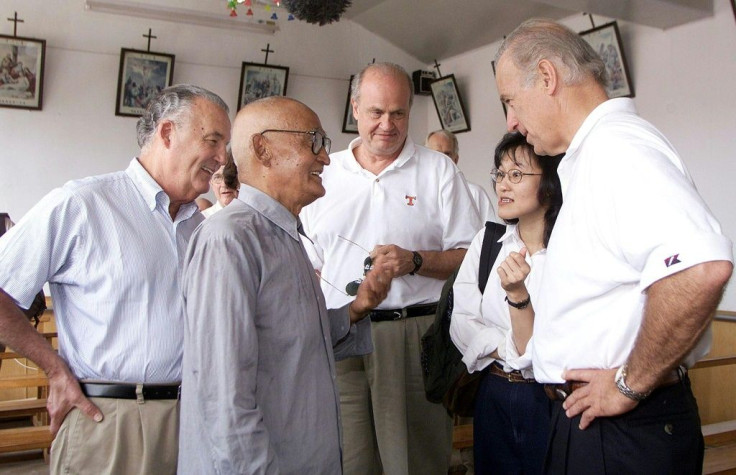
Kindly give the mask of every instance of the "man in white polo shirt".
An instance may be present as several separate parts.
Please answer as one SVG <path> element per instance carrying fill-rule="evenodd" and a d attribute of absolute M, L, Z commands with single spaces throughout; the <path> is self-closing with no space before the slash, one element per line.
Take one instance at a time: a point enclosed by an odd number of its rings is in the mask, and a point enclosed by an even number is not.
<path fill-rule="evenodd" d="M 363 274 L 367 256 L 386 255 L 393 263 L 394 279 L 388 296 L 370 316 L 374 351 L 371 355 L 346 359 L 337 364 L 344 435 L 344 473 L 446 474 L 451 450 L 451 420 L 442 405 L 429 403 L 424 394 L 420 361 L 420 339 L 433 320 L 437 302 L 445 279 L 459 266 L 474 235 L 482 225 L 461 173 L 446 156 L 414 144 L 408 136 L 409 116 L 413 94 L 411 79 L 402 68 L 393 63 L 371 64 L 358 74 L 354 82 L 351 102 L 361 136 L 345 150 L 331 155 L 332 164 L 322 175 L 326 196 L 303 209 L 301 216 L 306 233 L 313 241 L 313 265 L 320 270 L 328 308 L 339 308 L 351 300 L 350 294 Z"/>
<path fill-rule="evenodd" d="M 703 444 L 698 413 L 685 368 L 707 353 L 710 343 L 709 323 L 733 268 L 732 247 L 697 191 L 679 156 L 661 133 L 637 115 L 631 98 L 608 99 L 605 87 L 607 79 L 603 62 L 584 40 L 568 28 L 547 20 L 528 20 L 511 33 L 502 44 L 496 58 L 498 91 L 508 110 L 507 129 L 520 131 L 540 155 L 566 154 L 558 169 L 563 191 L 563 204 L 548 249 L 531 345 L 536 379 L 547 384 L 548 395 L 556 401 L 545 469 L 548 473 L 701 473 Z"/>

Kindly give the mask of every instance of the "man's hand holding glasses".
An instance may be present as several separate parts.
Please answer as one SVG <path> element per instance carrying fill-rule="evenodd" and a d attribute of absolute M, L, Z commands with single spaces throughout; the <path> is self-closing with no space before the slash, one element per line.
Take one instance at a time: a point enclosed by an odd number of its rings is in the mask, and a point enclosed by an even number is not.
<path fill-rule="evenodd" d="M 366 316 L 385 299 L 389 291 L 394 274 L 390 260 L 384 255 L 379 255 L 373 258 L 372 267 L 365 275 L 365 277 L 358 287 L 355 299 L 349 306 L 349 312 L 351 324 L 358 322 Z"/>

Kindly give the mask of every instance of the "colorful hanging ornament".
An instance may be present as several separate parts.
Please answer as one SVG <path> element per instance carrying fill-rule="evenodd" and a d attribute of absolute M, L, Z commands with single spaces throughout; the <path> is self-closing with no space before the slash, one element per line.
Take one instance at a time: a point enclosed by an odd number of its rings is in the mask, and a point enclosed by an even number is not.
<path fill-rule="evenodd" d="M 276 13 L 273 13 L 270 18 L 273 20 L 278 20 L 278 17 Z"/>
<path fill-rule="evenodd" d="M 293 14 L 289 14 L 287 20 L 288 21 L 294 21 L 295 19 L 294 15 Z"/>
<path fill-rule="evenodd" d="M 248 16 L 252 16 L 254 15 L 252 9 L 250 8 L 248 8 L 246 15 Z"/>
<path fill-rule="evenodd" d="M 232 9 L 231 9 L 230 13 L 230 17 L 237 17 L 237 13 L 235 8 L 234 8 Z"/>
<path fill-rule="evenodd" d="M 249 7 L 253 5 L 252 4 L 251 0 L 245 0 L 244 4 Z"/>

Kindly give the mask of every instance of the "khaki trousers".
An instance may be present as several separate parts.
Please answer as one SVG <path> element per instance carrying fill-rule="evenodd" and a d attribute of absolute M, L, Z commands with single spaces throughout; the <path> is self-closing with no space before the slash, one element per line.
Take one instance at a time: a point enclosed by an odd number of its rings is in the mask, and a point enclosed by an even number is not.
<path fill-rule="evenodd" d="M 338 385 L 340 393 L 343 431 L 343 451 L 344 473 L 348 475 L 364 474 L 411 475 L 447 474 L 452 442 L 452 420 L 441 405 L 428 402 L 425 395 L 420 361 L 421 349 L 421 337 L 434 320 L 434 314 L 396 321 L 372 323 L 374 352 L 366 356 L 346 359 L 337 363 Z"/>
<path fill-rule="evenodd" d="M 178 453 L 179 400 L 149 400 L 139 404 L 136 400 L 104 398 L 91 398 L 92 402 L 99 407 L 104 415 L 103 422 L 97 423 L 74 408 L 66 417 L 51 447 L 51 474 L 126 474 L 153 474 L 160 475 L 176 473 Z"/>

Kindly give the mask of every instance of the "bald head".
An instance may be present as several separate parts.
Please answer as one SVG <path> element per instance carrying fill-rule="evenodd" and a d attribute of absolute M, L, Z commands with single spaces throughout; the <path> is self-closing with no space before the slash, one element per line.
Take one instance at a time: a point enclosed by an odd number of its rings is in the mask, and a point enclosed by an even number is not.
<path fill-rule="evenodd" d="M 296 100 L 281 96 L 273 96 L 252 102 L 239 110 L 233 125 L 231 144 L 232 153 L 238 168 L 240 181 L 262 191 L 281 203 L 296 215 L 303 206 L 324 195 L 320 174 L 329 161 L 325 148 L 321 147 L 317 153 L 313 153 L 316 131 L 321 138 L 324 134 L 318 115 L 306 105 Z"/>

